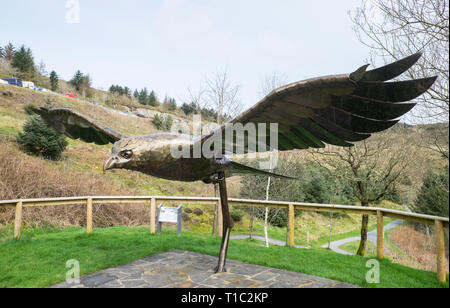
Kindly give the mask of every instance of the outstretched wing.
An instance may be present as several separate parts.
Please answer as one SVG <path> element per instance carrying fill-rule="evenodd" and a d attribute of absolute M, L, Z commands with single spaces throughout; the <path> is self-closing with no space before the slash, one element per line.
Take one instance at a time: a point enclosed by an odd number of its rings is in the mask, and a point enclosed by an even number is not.
<path fill-rule="evenodd" d="M 86 142 L 101 145 L 112 143 L 114 143 L 119 140 L 126 137 L 120 133 L 76 111 L 66 108 L 57 108 L 51 109 L 34 107 L 33 110 L 36 114 L 40 115 L 44 122 L 60 133 L 65 135 L 70 138 L 75 139 L 80 139 Z"/>
<path fill-rule="evenodd" d="M 414 80 L 391 82 L 385 82 L 398 76 L 407 70 L 422 56 L 420 52 L 399 61 L 367 72 L 367 64 L 351 74 L 322 77 L 293 83 L 275 90 L 253 107 L 233 120 L 228 124 L 266 123 L 267 128 L 270 123 L 278 123 L 278 150 L 285 150 L 315 148 L 322 148 L 326 143 L 339 146 L 353 146 L 352 142 L 362 141 L 367 138 L 373 133 L 382 131 L 392 126 L 398 122 L 398 118 L 413 108 L 415 104 L 409 101 L 419 96 L 428 90 L 435 81 L 436 77 Z M 236 153 L 236 143 L 241 142 L 245 143 L 245 152 L 251 152 L 254 147 L 249 147 L 248 138 L 239 141 L 239 136 L 234 137 L 231 146 L 224 138 L 227 125 L 220 128 L 223 141 L 223 147 Z M 202 144 L 214 137 L 214 132 L 201 138 Z M 266 133 L 266 150 L 270 149 L 270 135 Z"/>

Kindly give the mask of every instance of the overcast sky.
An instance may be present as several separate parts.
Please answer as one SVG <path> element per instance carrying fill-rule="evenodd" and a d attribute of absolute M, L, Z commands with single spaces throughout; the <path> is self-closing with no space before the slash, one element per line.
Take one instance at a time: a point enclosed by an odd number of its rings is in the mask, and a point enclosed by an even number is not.
<path fill-rule="evenodd" d="M 36 64 L 43 60 L 49 70 L 55 70 L 62 79 L 69 80 L 77 69 L 92 76 L 94 87 L 108 89 L 112 83 L 134 88 L 147 88 L 155 90 L 161 99 L 166 95 L 176 98 L 178 102 L 186 95 L 187 87 L 198 88 L 202 81 L 219 70 L 227 69 L 232 81 L 240 86 L 242 102 L 246 109 L 256 103 L 259 97 L 258 90 L 263 79 L 275 73 L 286 78 L 290 82 L 318 76 L 351 72 L 366 62 L 370 51 L 358 41 L 353 31 L 348 11 L 353 11 L 360 4 L 360 0 L 323 0 L 319 1 L 287 0 L 278 1 L 266 0 L 167 0 L 139 1 L 135 0 L 119 1 L 93 0 L 16 0 L 1 2 L 0 45 L 11 42 L 15 45 L 25 44 L 33 49 Z M 75 9 L 79 2 L 79 23 Z"/>

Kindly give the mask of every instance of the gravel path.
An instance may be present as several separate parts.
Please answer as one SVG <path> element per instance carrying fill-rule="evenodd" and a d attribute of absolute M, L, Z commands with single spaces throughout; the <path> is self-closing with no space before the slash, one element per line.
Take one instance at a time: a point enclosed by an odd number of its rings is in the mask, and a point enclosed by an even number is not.
<path fill-rule="evenodd" d="M 335 241 L 330 243 L 330 249 L 337 253 L 345 255 L 355 255 L 355 253 L 343 250 L 339 248 L 340 246 L 351 242 L 358 241 L 362 238 L 358 235 L 357 237 L 353 237 L 347 238 L 340 240 Z M 391 229 L 395 228 L 403 224 L 403 220 L 398 219 L 398 220 L 393 221 L 385 226 L 384 228 L 384 232 Z M 377 245 L 377 231 L 375 228 L 375 230 L 368 232 L 368 236 L 367 239 L 375 245 Z M 328 248 L 328 244 L 324 244 L 326 245 L 322 245 L 323 248 Z"/>
<path fill-rule="evenodd" d="M 337 253 L 345 255 L 355 255 L 355 253 L 343 250 L 339 248 L 342 245 L 352 242 L 356 241 L 360 241 L 361 237 L 357 236 L 358 237 L 351 237 L 340 240 L 334 241 L 330 243 L 330 249 Z M 385 233 L 388 230 L 393 229 L 402 225 L 404 221 L 399 219 L 387 224 L 383 229 Z M 375 245 L 377 245 L 377 230 L 375 230 L 368 232 L 368 241 L 372 242 Z M 286 246 L 286 242 L 277 239 L 269 238 L 268 240 L 270 244 L 281 246 Z M 234 235 L 230 236 L 230 239 L 245 239 L 250 238 L 250 235 L 244 234 L 242 235 Z M 265 242 L 264 236 L 258 235 L 253 235 L 253 239 Z M 308 249 L 311 247 L 307 246 L 295 245 L 296 248 L 301 248 Z M 411 210 L 404 205 L 406 211 L 411 212 Z M 320 246 L 323 248 L 328 248 L 328 244 Z"/>
<path fill-rule="evenodd" d="M 336 241 L 330 243 L 330 249 L 337 253 L 345 255 L 355 255 L 355 253 L 350 252 L 343 250 L 339 248 L 341 245 L 355 241 L 360 241 L 361 237 L 357 236 L 358 237 L 352 237 Z M 384 227 L 384 232 L 391 229 L 398 227 L 402 225 L 404 221 L 399 219 L 394 221 L 393 221 L 385 226 Z M 375 245 L 377 245 L 377 231 L 376 229 L 368 233 L 368 241 L 372 242 Z M 408 212 L 413 212 L 405 205 L 404 204 L 404 209 Z M 326 244 L 321 247 L 325 248 L 328 248 L 328 244 Z"/>

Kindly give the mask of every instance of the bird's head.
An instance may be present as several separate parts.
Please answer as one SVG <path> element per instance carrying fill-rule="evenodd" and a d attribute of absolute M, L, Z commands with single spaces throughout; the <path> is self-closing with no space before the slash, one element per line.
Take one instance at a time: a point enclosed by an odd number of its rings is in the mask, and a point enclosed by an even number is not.
<path fill-rule="evenodd" d="M 146 173 L 164 166 L 175 159 L 171 153 L 171 144 L 175 141 L 177 145 L 179 143 L 190 145 L 191 140 L 189 135 L 182 135 L 163 133 L 156 134 L 153 134 L 141 136 L 126 138 L 120 140 L 115 143 L 112 149 L 112 154 L 108 157 L 104 163 L 103 168 L 104 171 L 112 169 L 125 169 L 143 172 Z"/>
<path fill-rule="evenodd" d="M 111 155 L 106 159 L 103 165 L 103 171 L 114 169 L 133 169 L 138 165 L 141 160 L 147 149 L 147 142 L 138 138 L 128 138 L 117 141 L 113 146 Z"/>

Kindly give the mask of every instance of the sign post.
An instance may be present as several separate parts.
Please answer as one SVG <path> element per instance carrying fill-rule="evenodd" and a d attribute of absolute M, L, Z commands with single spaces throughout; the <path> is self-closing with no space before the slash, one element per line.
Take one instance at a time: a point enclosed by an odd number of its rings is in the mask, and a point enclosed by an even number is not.
<path fill-rule="evenodd" d="M 157 233 L 161 235 L 162 224 L 163 222 L 172 223 L 176 223 L 177 225 L 177 235 L 181 237 L 182 225 L 182 204 L 177 207 L 165 207 L 161 204 L 160 204 L 157 209 Z"/>

